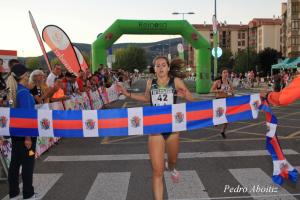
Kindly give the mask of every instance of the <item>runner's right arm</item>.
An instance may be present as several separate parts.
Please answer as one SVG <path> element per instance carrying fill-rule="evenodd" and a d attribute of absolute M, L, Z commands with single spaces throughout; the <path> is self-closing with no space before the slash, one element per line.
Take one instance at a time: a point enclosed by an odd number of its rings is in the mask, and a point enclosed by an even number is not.
<path fill-rule="evenodd" d="M 123 86 L 118 84 L 117 86 L 121 93 L 127 97 L 131 98 L 135 100 L 146 102 L 150 102 L 150 91 L 152 80 L 148 80 L 147 82 L 146 89 L 144 94 L 136 93 L 132 93 L 127 91 Z"/>

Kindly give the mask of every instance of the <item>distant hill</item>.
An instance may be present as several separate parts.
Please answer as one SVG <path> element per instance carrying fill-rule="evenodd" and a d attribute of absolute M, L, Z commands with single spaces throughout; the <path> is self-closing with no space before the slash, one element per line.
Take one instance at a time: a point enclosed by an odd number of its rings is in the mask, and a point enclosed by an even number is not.
<path fill-rule="evenodd" d="M 182 38 L 172 38 L 174 39 L 169 39 L 156 42 L 148 43 L 123 43 L 113 44 L 112 48 L 114 52 L 114 50 L 120 48 L 125 48 L 129 46 L 136 46 L 145 49 L 147 57 L 147 61 L 148 65 L 151 65 L 153 58 L 158 55 L 162 54 L 166 55 L 170 52 L 173 58 L 177 55 L 177 45 L 182 42 Z M 89 55 L 91 54 L 91 44 L 79 43 L 72 43 L 76 46 L 81 50 L 84 54 Z M 51 60 L 56 57 L 54 53 L 52 51 L 48 52 L 47 53 L 47 54 L 50 60 Z M 43 55 L 39 56 L 38 56 L 44 68 L 46 69 L 46 63 L 43 57 Z M 28 58 L 19 58 L 22 62 L 23 60 Z"/>

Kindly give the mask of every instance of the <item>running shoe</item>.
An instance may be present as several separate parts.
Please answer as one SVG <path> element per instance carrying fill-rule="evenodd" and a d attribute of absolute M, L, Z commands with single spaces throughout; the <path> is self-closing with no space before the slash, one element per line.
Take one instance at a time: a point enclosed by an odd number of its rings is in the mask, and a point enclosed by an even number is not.
<path fill-rule="evenodd" d="M 19 195 L 12 198 L 9 198 L 9 200 L 22 200 L 23 199 L 21 194 L 19 194 Z"/>
<path fill-rule="evenodd" d="M 225 132 L 221 132 L 221 134 L 223 138 L 223 139 L 227 139 L 226 138 Z"/>
<path fill-rule="evenodd" d="M 170 170 L 171 178 L 173 183 L 179 183 L 180 175 L 180 173 L 175 169 L 171 171 Z"/>
<path fill-rule="evenodd" d="M 168 161 L 166 159 L 165 164 L 165 169 L 168 170 L 169 170 Z"/>
<path fill-rule="evenodd" d="M 36 193 L 34 193 L 33 196 L 32 196 L 29 198 L 23 199 L 26 200 L 39 200 L 42 198 Z"/>

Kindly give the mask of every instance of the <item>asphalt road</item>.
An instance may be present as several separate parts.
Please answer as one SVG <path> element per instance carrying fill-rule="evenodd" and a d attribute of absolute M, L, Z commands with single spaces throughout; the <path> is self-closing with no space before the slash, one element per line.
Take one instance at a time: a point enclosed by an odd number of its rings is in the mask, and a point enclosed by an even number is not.
<path fill-rule="evenodd" d="M 273 168 L 271 157 L 265 150 L 265 137 L 266 129 L 264 125 L 264 117 L 262 113 L 257 120 L 241 122 L 230 124 L 227 133 L 227 139 L 222 139 L 220 135 L 220 127 L 213 127 L 181 133 L 180 153 L 177 167 L 181 174 L 181 181 L 178 185 L 171 183 L 169 173 L 165 172 L 165 199 L 187 200 L 222 199 L 268 199 L 289 200 L 300 199 L 300 183 L 296 184 L 286 181 L 281 187 L 273 184 L 271 179 Z M 147 152 L 147 136 L 133 136 L 131 137 L 97 138 L 79 139 L 63 139 L 40 158 L 36 163 L 34 179 L 36 191 L 46 200 L 52 200 L 56 199 L 63 200 L 90 200 L 94 199 L 115 200 L 152 200 L 151 179 L 151 170 Z M 279 119 L 279 125 L 277 132 L 281 145 L 289 162 L 300 169 L 300 101 L 287 107 L 272 108 Z M 130 100 L 121 100 L 110 105 L 111 108 L 118 107 L 130 107 L 143 106 L 144 104 Z M 7 199 L 8 187 L 7 182 L 0 180 L 0 199 Z M 145 85 L 143 81 L 139 81 L 132 86 L 142 91 Z M 256 90 L 239 90 L 236 95 L 241 95 L 256 92 Z M 196 95 L 200 100 L 213 98 L 211 95 Z"/>

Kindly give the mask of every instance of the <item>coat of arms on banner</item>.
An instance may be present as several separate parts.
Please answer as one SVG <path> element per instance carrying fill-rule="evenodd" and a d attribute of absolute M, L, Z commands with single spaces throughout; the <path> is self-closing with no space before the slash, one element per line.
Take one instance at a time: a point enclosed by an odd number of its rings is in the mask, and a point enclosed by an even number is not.
<path fill-rule="evenodd" d="M 286 162 L 282 162 L 284 163 L 281 163 L 279 168 L 280 168 L 281 173 L 285 173 L 288 174 L 288 171 L 289 167 L 287 163 Z"/>
<path fill-rule="evenodd" d="M 218 107 L 216 111 L 216 117 L 221 117 L 224 113 L 224 108 L 220 107 Z"/>
<path fill-rule="evenodd" d="M 254 101 L 252 104 L 255 110 L 258 110 L 259 108 L 259 101 L 257 100 L 258 101 Z"/>
<path fill-rule="evenodd" d="M 178 123 L 182 123 L 184 119 L 184 114 L 181 112 L 177 112 L 175 115 L 175 122 Z"/>
<path fill-rule="evenodd" d="M 50 129 L 50 121 L 48 119 L 44 118 L 40 121 L 41 127 L 42 129 L 46 130 Z"/>
<path fill-rule="evenodd" d="M 7 124 L 8 118 L 7 120 L 6 116 L 0 116 L 0 128 L 4 128 L 8 125 Z"/>
<path fill-rule="evenodd" d="M 139 127 L 140 125 L 140 123 L 141 119 L 137 116 L 133 116 L 135 117 L 132 117 L 130 121 L 131 121 L 131 126 L 135 128 Z"/>
<path fill-rule="evenodd" d="M 90 119 L 89 119 L 85 121 L 86 128 L 89 130 L 93 130 L 95 128 L 95 124 L 96 124 L 94 120 Z"/>

